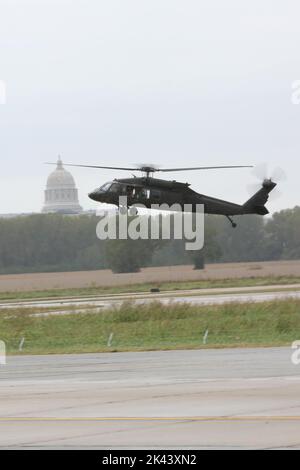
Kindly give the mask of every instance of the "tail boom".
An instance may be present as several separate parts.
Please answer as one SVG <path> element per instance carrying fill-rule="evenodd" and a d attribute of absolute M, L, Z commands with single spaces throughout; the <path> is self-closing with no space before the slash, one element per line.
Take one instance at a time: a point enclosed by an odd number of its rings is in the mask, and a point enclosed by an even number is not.
<path fill-rule="evenodd" d="M 265 180 L 261 189 L 248 200 L 243 206 L 245 213 L 252 214 L 265 215 L 270 214 L 268 210 L 265 206 L 269 199 L 269 195 L 273 190 L 278 185 L 271 180 Z"/>

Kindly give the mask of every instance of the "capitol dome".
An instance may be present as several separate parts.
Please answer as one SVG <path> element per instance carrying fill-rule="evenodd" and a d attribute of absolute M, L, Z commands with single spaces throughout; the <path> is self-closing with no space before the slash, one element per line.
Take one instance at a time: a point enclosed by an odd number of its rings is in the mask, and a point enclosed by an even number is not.
<path fill-rule="evenodd" d="M 59 156 L 57 163 L 57 168 L 49 175 L 45 192 L 45 200 L 43 210 L 46 213 L 52 212 L 68 214 L 77 214 L 81 212 L 83 208 L 79 205 L 78 196 L 78 191 L 73 177 L 70 172 L 64 169 L 61 158 Z"/>

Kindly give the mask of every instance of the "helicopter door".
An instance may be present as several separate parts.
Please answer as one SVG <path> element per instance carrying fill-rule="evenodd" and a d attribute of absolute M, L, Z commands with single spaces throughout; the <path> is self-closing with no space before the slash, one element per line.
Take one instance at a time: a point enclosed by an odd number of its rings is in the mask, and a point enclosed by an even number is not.
<path fill-rule="evenodd" d="M 126 193 L 127 197 L 131 198 L 135 196 L 135 187 L 133 186 L 128 185 L 126 188 Z"/>
<path fill-rule="evenodd" d="M 145 188 L 141 187 L 136 187 L 135 189 L 134 196 L 135 194 L 135 199 L 141 203 L 147 199 L 147 192 Z"/>
<path fill-rule="evenodd" d="M 160 201 L 161 199 L 161 191 L 156 189 L 152 189 L 154 190 L 151 190 L 151 198 L 155 201 Z"/>

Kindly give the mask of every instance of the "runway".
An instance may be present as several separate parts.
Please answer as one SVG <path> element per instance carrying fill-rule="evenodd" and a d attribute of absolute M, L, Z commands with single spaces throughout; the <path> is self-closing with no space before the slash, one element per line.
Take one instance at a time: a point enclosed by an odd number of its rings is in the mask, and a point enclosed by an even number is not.
<path fill-rule="evenodd" d="M 201 449 L 214 448 L 300 448 L 300 366 L 293 365 L 291 361 L 292 350 L 288 348 L 264 349 L 205 350 L 98 354 L 8 357 L 7 366 L 0 366 L 0 447 L 7 448 L 195 448 Z"/>

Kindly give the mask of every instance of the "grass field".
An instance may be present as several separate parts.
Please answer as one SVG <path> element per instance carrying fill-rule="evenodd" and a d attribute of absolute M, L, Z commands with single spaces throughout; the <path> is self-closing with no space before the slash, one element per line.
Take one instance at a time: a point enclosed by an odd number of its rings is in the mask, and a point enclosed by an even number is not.
<path fill-rule="evenodd" d="M 259 277 L 232 279 L 185 281 L 148 283 L 109 287 L 95 287 L 75 288 L 53 289 L 46 290 L 26 291 L 0 292 L 0 301 L 11 300 L 45 299 L 69 297 L 81 297 L 99 295 L 107 295 L 112 294 L 149 292 L 151 288 L 158 287 L 163 291 L 174 291 L 200 289 L 219 288 L 236 288 L 262 286 L 282 286 L 292 284 L 300 284 L 300 276 L 270 276 L 268 277 Z"/>
<path fill-rule="evenodd" d="M 193 306 L 185 304 L 163 305 L 156 303 L 143 306 L 134 306 L 127 302 L 119 309 L 106 310 L 100 314 L 75 314 L 38 317 L 31 315 L 38 311 L 34 309 L 2 309 L 0 315 L 0 339 L 5 341 L 8 354 L 20 353 L 18 350 L 21 339 L 25 338 L 22 353 L 29 354 L 73 353 L 144 350 L 222 347 L 272 346 L 289 345 L 300 337 L 300 300 L 285 300 L 267 303 L 229 304 L 221 306 Z M 202 343 L 206 332 L 206 344 Z M 111 336 L 111 345 L 107 344 Z"/>

